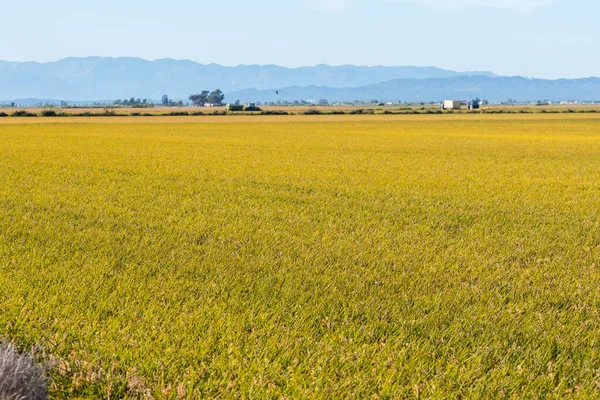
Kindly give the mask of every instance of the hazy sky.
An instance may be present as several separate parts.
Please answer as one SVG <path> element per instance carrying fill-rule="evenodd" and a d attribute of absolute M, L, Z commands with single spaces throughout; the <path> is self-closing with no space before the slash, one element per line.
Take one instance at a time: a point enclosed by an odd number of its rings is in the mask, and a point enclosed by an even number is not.
<path fill-rule="evenodd" d="M 436 66 L 458 70 L 488 70 L 507 75 L 520 75 L 546 78 L 600 76 L 600 1 L 596 0 L 229 0 L 225 1 L 87 0 L 0 0 L 0 59 L 14 61 L 51 61 L 70 56 L 132 56 L 150 59 L 166 58 L 189 59 L 203 63 L 237 64 L 277 64 L 291 67 L 318 64 L 399 65 Z"/>

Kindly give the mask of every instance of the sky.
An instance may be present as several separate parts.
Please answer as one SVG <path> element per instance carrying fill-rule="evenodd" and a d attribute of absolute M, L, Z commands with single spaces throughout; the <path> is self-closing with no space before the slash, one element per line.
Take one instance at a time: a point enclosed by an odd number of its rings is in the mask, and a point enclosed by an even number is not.
<path fill-rule="evenodd" d="M 206 1 L 198 0 L 159 1 L 153 0 L 53 0 L 0 0 L 0 60 L 49 62 L 68 57 L 99 56 L 128 56 L 149 59 L 171 58 L 226 65 L 253 64 L 274 64 L 291 67 L 327 64 L 434 66 L 461 71 L 485 70 L 504 75 L 517 75 L 550 79 L 600 76 L 600 55 L 599 34 L 600 0 L 251 0 Z"/>

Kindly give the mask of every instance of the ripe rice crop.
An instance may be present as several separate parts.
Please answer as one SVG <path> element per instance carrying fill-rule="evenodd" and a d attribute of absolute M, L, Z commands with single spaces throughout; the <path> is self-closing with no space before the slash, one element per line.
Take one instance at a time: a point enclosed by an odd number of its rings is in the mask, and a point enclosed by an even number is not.
<path fill-rule="evenodd" d="M 468 397 L 485 398 L 598 397 L 600 393 L 600 117 L 571 114 L 558 116 L 535 115 L 396 118 L 377 116 L 322 118 L 213 119 L 214 123 L 199 122 L 191 117 L 157 119 L 49 120 L 4 118 L 0 126 L 0 336 L 24 349 L 41 346 L 51 362 L 49 393 L 53 398 L 202 398 L 339 398 Z"/>

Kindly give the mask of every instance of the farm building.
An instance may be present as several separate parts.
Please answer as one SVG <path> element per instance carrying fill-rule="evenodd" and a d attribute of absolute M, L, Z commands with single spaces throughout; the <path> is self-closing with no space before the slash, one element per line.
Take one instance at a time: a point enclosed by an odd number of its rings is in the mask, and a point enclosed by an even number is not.
<path fill-rule="evenodd" d="M 444 100 L 443 105 L 443 109 L 446 110 L 460 110 L 461 108 L 461 101 L 455 100 Z"/>

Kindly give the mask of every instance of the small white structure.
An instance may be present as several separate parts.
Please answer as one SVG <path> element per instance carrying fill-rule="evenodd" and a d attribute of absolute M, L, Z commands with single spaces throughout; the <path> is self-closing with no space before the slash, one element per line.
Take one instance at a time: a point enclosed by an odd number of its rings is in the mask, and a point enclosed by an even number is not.
<path fill-rule="evenodd" d="M 460 110 L 461 108 L 461 101 L 455 100 L 444 100 L 443 105 L 443 109 L 446 110 Z"/>

